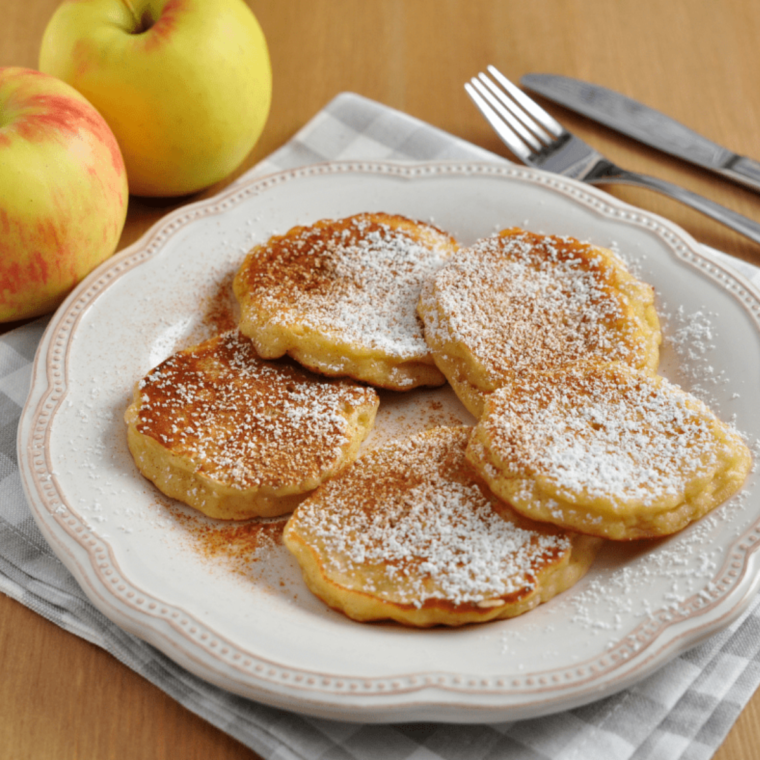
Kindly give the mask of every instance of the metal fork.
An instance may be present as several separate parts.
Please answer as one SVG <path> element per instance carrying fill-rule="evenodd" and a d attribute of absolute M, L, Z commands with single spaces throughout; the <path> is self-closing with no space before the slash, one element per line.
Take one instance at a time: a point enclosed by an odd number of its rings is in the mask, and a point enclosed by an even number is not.
<path fill-rule="evenodd" d="M 593 184 L 621 183 L 647 188 L 671 197 L 699 211 L 760 244 L 760 224 L 699 195 L 661 179 L 628 171 L 617 166 L 589 145 L 569 132 L 542 108 L 494 67 L 489 65 L 488 70 L 497 83 L 483 73 L 464 85 L 467 93 L 504 142 L 519 159 L 527 165 Z"/>

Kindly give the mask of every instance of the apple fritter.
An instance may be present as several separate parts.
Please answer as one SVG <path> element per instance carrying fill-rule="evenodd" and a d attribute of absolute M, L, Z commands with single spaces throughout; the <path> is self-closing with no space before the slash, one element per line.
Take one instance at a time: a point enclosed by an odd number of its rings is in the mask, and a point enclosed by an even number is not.
<path fill-rule="evenodd" d="M 602 540 L 542 525 L 521 517 L 493 495 L 465 460 L 465 449 L 472 429 L 467 427 L 433 429 L 368 452 L 306 499 L 288 520 L 283 540 L 300 564 L 306 584 L 323 602 L 358 621 L 391 619 L 409 626 L 460 625 L 520 615 L 575 584 L 591 565 Z"/>
<path fill-rule="evenodd" d="M 272 359 L 287 354 L 309 369 L 330 376 L 348 376 L 377 386 L 397 390 L 445 384 L 445 379 L 436 367 L 422 333 L 422 325 L 415 311 L 423 281 L 435 273 L 457 246 L 454 238 L 430 225 L 385 213 L 365 213 L 338 220 L 321 220 L 309 226 L 300 226 L 251 249 L 234 280 L 234 290 L 241 307 L 240 330 L 252 339 L 259 355 Z"/>
<path fill-rule="evenodd" d="M 539 374 L 525 381 L 518 378 L 488 396 L 483 417 L 476 426 L 466 454 L 493 491 L 525 516 L 573 530 L 616 540 L 656 537 L 674 533 L 709 512 L 740 489 L 751 466 L 751 454 L 738 433 L 721 422 L 703 402 L 661 377 L 617 362 Z"/>
<path fill-rule="evenodd" d="M 139 470 L 166 495 L 184 502 L 211 517 L 229 519 L 279 515 L 293 510 L 303 497 L 355 458 L 360 444 L 373 425 L 379 401 L 376 391 L 347 380 L 330 380 L 312 375 L 299 367 L 265 361 L 257 356 L 249 339 L 232 330 L 192 348 L 174 354 L 136 384 L 133 402 L 126 411 L 129 447 Z"/>
<path fill-rule="evenodd" d="M 540 235 L 512 227 L 458 251 L 423 288 L 418 310 L 423 322 L 426 341 L 431 346 L 434 360 L 469 411 L 478 417 L 482 414 L 484 398 L 515 375 L 555 369 L 583 361 L 622 361 L 634 367 L 657 370 L 661 336 L 652 287 L 633 277 L 615 253 L 568 237 Z"/>

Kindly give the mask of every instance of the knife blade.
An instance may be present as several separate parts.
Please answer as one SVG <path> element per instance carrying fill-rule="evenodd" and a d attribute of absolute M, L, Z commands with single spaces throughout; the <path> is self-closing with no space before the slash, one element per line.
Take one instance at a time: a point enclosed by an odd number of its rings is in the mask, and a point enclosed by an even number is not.
<path fill-rule="evenodd" d="M 750 158 L 736 154 L 692 130 L 675 120 L 651 108 L 621 94 L 603 87 L 567 77 L 548 74 L 529 74 L 522 77 L 520 81 L 523 86 L 550 100 L 647 145 L 712 171 L 752 189 L 760 192 L 760 163 Z"/>

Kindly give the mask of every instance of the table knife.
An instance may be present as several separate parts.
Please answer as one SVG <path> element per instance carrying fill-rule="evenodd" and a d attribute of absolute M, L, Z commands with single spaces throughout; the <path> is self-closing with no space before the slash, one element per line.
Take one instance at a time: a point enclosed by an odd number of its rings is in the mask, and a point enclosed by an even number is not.
<path fill-rule="evenodd" d="M 671 118 L 628 97 L 608 89 L 568 77 L 546 74 L 529 74 L 522 77 L 520 81 L 523 86 L 554 102 L 645 144 L 712 171 L 760 192 L 760 162 L 734 153 L 699 134 Z"/>

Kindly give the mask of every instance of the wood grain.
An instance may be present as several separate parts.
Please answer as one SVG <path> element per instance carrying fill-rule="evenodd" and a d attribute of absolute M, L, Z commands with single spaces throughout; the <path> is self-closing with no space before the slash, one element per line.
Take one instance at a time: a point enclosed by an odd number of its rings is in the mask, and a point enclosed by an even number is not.
<path fill-rule="evenodd" d="M 185 202 L 211 195 L 288 140 L 311 116 L 341 91 L 353 91 L 398 109 L 505 156 L 507 152 L 466 97 L 461 84 L 491 62 L 515 80 L 527 72 L 553 72 L 583 78 L 621 91 L 667 113 L 733 150 L 760 159 L 760 99 L 757 82 L 760 5 L 756 0 L 541 0 L 280 0 L 248 0 L 268 38 L 274 74 L 274 96 L 270 117 L 262 137 L 240 170 L 226 181 L 190 199 L 148 201 L 132 197 L 120 249 L 132 243 L 165 214 Z M 0 757 L 43 760 L 155 758 L 250 760 L 257 755 L 183 708 L 100 649 L 65 632 L 14 601 L 0 595 Z M 571 113 L 552 106 L 552 111 L 571 129 L 624 166 L 669 179 L 760 221 L 760 196 L 615 135 Z M 58 0 L 3 0 L 3 23 L 0 27 L 0 66 L 36 67 L 41 36 Z M 653 193 L 615 186 L 610 193 L 679 223 L 699 240 L 760 266 L 760 248 L 701 215 Z M 760 739 L 760 696 L 755 695 L 715 756 L 717 760 L 755 760 Z"/>

